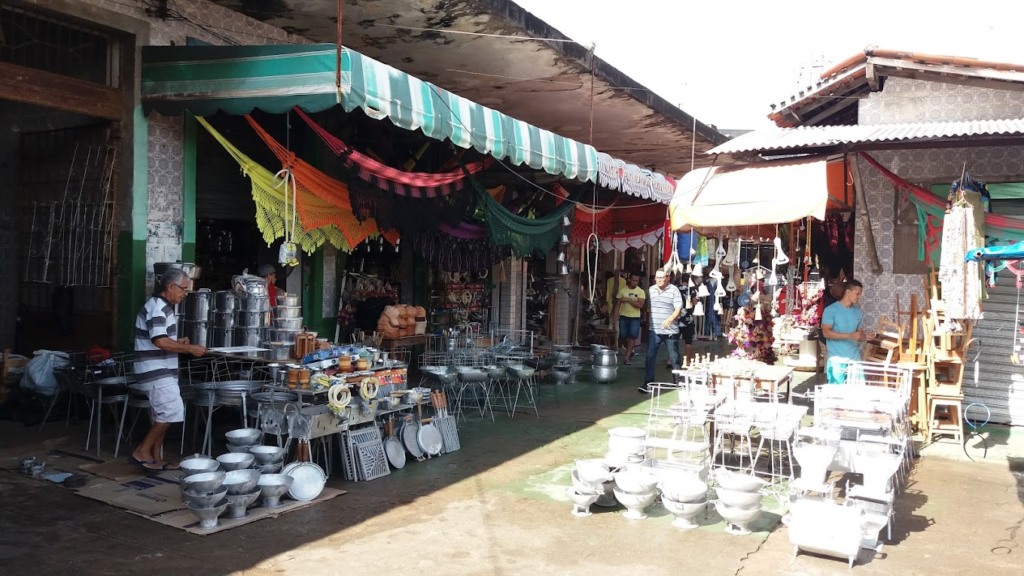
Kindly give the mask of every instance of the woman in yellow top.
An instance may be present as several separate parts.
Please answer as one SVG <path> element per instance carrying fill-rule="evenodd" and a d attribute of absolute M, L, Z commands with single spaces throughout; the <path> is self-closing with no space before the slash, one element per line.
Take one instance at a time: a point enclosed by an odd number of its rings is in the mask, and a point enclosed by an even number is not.
<path fill-rule="evenodd" d="M 638 274 L 630 274 L 626 286 L 620 289 L 615 298 L 619 304 L 619 337 L 626 341 L 625 364 L 630 365 L 634 347 L 639 336 L 642 311 L 646 297 L 645 291 L 638 287 L 639 279 Z"/>

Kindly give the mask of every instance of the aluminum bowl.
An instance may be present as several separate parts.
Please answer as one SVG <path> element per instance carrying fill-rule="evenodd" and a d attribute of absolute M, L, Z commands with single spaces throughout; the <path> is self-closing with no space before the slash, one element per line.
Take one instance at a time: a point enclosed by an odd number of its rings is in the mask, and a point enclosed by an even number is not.
<path fill-rule="evenodd" d="M 252 445 L 256 443 L 262 434 L 261 430 L 257 428 L 240 428 L 242 429 L 231 430 L 225 433 L 225 437 L 229 444 L 238 445 Z"/>
<path fill-rule="evenodd" d="M 280 497 L 286 493 L 291 487 L 293 480 L 292 476 L 284 474 L 262 474 L 257 484 L 260 487 L 263 500 L 263 506 L 267 508 L 275 508 L 281 506 L 280 501 Z"/>
<path fill-rule="evenodd" d="M 232 471 L 246 469 L 252 466 L 254 459 L 254 455 L 250 453 L 230 453 L 217 456 L 217 461 L 221 463 L 223 471 Z"/>
<path fill-rule="evenodd" d="M 182 460 L 179 464 L 183 477 L 204 472 L 214 472 L 220 469 L 220 463 L 215 459 L 204 456 L 194 456 Z"/>
<path fill-rule="evenodd" d="M 622 491 L 631 494 L 646 494 L 654 492 L 658 482 L 658 477 L 653 473 L 643 469 L 637 468 L 631 468 L 618 472 L 614 473 L 613 477 L 617 488 Z"/>
<path fill-rule="evenodd" d="M 765 481 L 761 479 L 747 474 L 743 474 L 731 471 L 724 468 L 718 468 L 714 472 L 718 485 L 728 490 L 744 492 L 757 492 L 765 486 Z"/>
<path fill-rule="evenodd" d="M 283 458 L 282 460 L 275 462 L 267 464 L 257 464 L 256 469 L 263 474 L 275 474 L 280 473 L 283 467 Z"/>
<path fill-rule="evenodd" d="M 662 495 L 669 500 L 679 503 L 690 503 L 706 501 L 707 497 L 708 488 L 707 484 L 696 478 L 681 474 L 668 476 L 663 478 L 659 485 Z"/>
<path fill-rule="evenodd" d="M 234 495 L 230 494 L 225 497 L 228 504 L 226 518 L 242 518 L 246 516 L 247 512 L 247 507 L 251 505 L 261 494 L 261 490 L 255 488 L 247 493 Z"/>
<path fill-rule="evenodd" d="M 257 464 L 260 465 L 273 464 L 282 461 L 285 456 L 286 449 L 274 446 L 264 446 L 263 445 L 250 447 L 250 452 L 254 457 Z"/>
<path fill-rule="evenodd" d="M 716 491 L 718 501 L 723 503 L 730 508 L 750 508 L 761 505 L 762 496 L 758 491 L 749 492 L 730 490 L 720 487 Z"/>
<path fill-rule="evenodd" d="M 218 526 L 218 518 L 224 511 L 228 505 L 228 502 L 225 498 L 222 502 L 212 507 L 202 507 L 189 503 L 187 506 L 190 511 L 200 519 L 199 524 L 201 528 L 208 529 Z"/>
<path fill-rule="evenodd" d="M 183 489 L 182 492 L 183 499 L 186 504 L 195 504 L 197 507 L 206 508 L 212 507 L 220 502 L 227 494 L 227 488 L 223 486 L 208 494 L 200 493 L 190 489 Z"/>
<path fill-rule="evenodd" d="M 227 450 L 231 453 L 249 453 L 251 449 L 257 445 L 241 445 L 227 444 L 226 446 Z"/>
<path fill-rule="evenodd" d="M 576 460 L 575 465 L 575 470 L 578 474 L 580 479 L 588 485 L 599 485 L 612 479 L 612 475 L 604 461 L 599 459 L 590 459 L 586 460 Z"/>
<path fill-rule="evenodd" d="M 183 478 L 182 482 L 186 490 L 190 490 L 198 494 L 208 494 L 216 491 L 222 486 L 226 473 L 218 471 L 219 472 L 206 472 L 187 476 Z"/>
<path fill-rule="evenodd" d="M 256 486 L 261 474 L 259 470 L 249 469 L 243 469 L 241 470 L 234 470 L 226 473 L 223 484 L 226 488 L 228 495 L 235 495 L 248 493 L 253 490 Z"/>

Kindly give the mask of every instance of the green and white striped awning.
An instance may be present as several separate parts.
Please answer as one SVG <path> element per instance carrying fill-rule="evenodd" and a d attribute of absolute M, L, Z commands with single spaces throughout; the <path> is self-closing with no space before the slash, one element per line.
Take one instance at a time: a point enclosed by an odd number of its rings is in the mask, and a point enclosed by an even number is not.
<path fill-rule="evenodd" d="M 595 148 L 557 135 L 461 97 L 349 49 L 342 50 L 342 95 L 336 89 L 336 48 L 334 44 L 225 47 L 196 46 L 182 47 L 147 46 L 143 48 L 142 101 L 145 112 L 156 111 L 166 115 L 178 115 L 187 110 L 201 116 L 219 111 L 239 115 L 258 109 L 272 113 L 284 113 L 295 105 L 315 113 L 340 103 L 347 112 L 360 107 L 369 116 L 380 119 L 386 117 L 402 128 L 419 131 L 436 140 L 451 140 L 454 144 L 521 165 L 585 182 L 597 182 L 599 162 Z"/>

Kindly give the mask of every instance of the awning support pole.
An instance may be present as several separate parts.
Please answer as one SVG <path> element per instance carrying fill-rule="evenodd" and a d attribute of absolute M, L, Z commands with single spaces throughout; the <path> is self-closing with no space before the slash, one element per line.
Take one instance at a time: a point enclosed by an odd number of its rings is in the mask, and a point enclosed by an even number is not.
<path fill-rule="evenodd" d="M 858 158 L 856 154 L 846 154 L 846 158 L 853 181 L 855 192 L 855 199 L 856 205 L 860 213 L 858 219 L 861 223 L 864 233 L 870 260 L 870 267 L 872 272 L 877 275 L 882 273 L 883 269 L 879 259 L 871 224 L 869 209 L 863 189 L 859 169 Z"/>

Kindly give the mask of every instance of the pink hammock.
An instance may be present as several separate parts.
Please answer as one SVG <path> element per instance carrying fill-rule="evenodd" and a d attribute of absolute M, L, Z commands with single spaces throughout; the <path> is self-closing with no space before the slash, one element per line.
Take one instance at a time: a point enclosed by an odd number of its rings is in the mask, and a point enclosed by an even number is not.
<path fill-rule="evenodd" d="M 393 168 L 357 151 L 316 123 L 299 108 L 295 107 L 296 112 L 320 137 L 331 151 L 345 162 L 346 166 L 355 167 L 360 178 L 382 189 L 399 195 L 419 198 L 444 196 L 462 188 L 466 173 L 474 174 L 483 170 L 491 163 L 491 159 L 465 164 L 465 172 L 461 169 L 443 173 L 407 172 Z"/>

